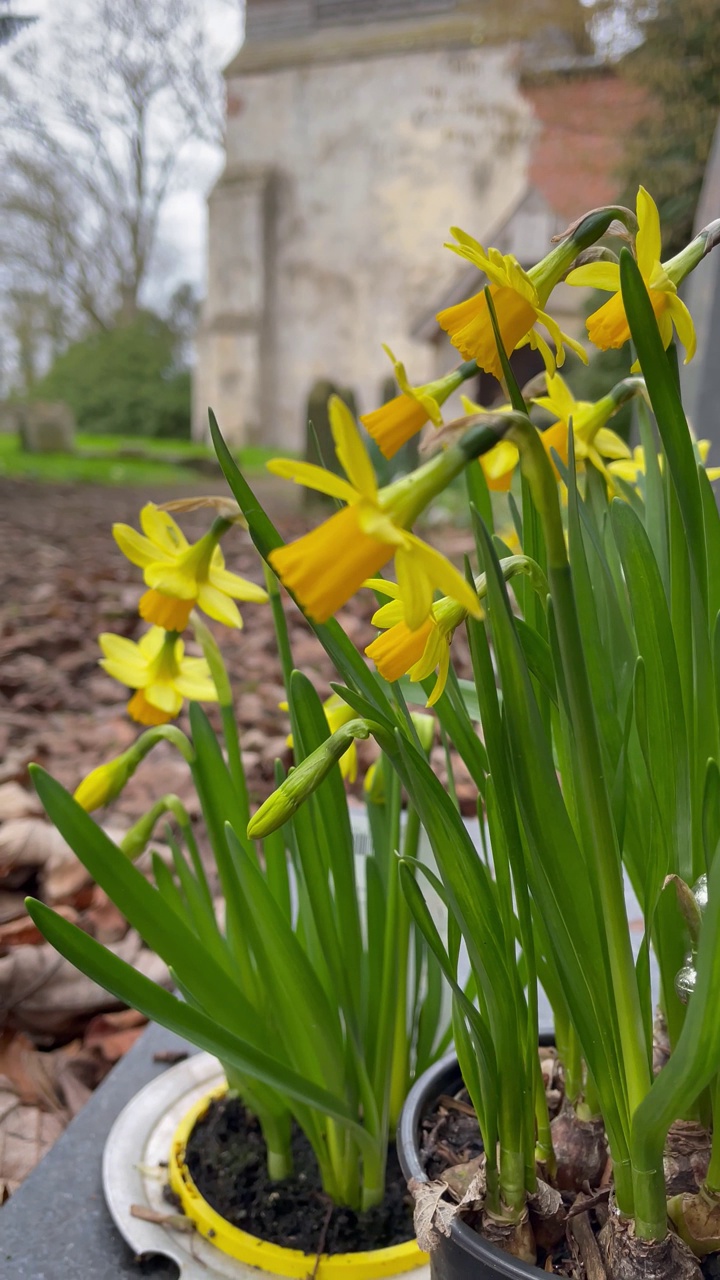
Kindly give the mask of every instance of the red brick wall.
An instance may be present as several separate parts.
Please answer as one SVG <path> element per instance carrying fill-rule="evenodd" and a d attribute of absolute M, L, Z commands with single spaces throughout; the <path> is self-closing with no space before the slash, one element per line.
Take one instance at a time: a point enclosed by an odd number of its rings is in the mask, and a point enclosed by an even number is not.
<path fill-rule="evenodd" d="M 569 220 L 586 210 L 611 202 L 617 198 L 619 186 L 617 172 L 621 159 L 624 136 L 646 109 L 646 98 L 642 91 L 613 73 L 582 75 L 565 74 L 548 81 L 523 85 L 523 93 L 532 105 L 540 130 L 534 144 L 529 176 L 531 184 L 542 192 L 553 208 Z"/>

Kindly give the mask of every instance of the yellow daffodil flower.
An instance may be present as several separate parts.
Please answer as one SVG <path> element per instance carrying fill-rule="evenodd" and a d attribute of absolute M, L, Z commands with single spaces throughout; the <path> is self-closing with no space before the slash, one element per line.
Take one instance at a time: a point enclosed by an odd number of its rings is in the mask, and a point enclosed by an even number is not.
<path fill-rule="evenodd" d="M 689 362 L 696 350 L 696 339 L 693 321 L 687 308 L 677 293 L 677 287 L 689 268 L 684 251 L 666 264 L 661 263 L 661 231 L 657 206 L 647 191 L 640 186 L 637 197 L 638 230 L 636 240 L 637 263 L 646 286 L 657 321 L 664 347 L 668 347 L 672 339 L 674 325 L 679 338 L 686 350 L 685 363 Z M 591 341 L 600 349 L 620 348 L 631 337 L 621 294 L 619 264 L 602 261 L 579 267 L 567 274 L 567 284 L 594 288 L 613 293 L 612 297 L 587 319 L 587 330 Z"/>
<path fill-rule="evenodd" d="M 323 708 L 330 732 L 333 733 L 344 724 L 356 718 L 357 714 L 338 694 L 332 693 L 323 703 Z M 357 776 L 357 750 L 354 740 L 339 761 L 342 778 L 351 783 L 355 783 Z M 287 711 L 290 707 L 286 701 L 279 704 L 280 710 Z M 287 740 L 287 746 L 293 748 L 293 735 L 289 734 Z"/>
<path fill-rule="evenodd" d="M 197 701 L 217 701 L 217 693 L 205 658 L 184 656 L 184 644 L 178 633 L 153 625 L 137 643 L 111 633 L 104 633 L 99 636 L 99 643 L 104 656 L 99 663 L 109 675 L 136 691 L 128 704 L 127 710 L 133 719 L 144 725 L 164 724 L 178 715 L 185 698 Z"/>
<path fill-rule="evenodd" d="M 148 589 L 141 599 L 139 609 L 143 619 L 170 630 L 183 631 L 191 611 L 196 605 L 210 617 L 230 627 L 242 627 L 242 618 L 234 601 L 265 602 L 268 596 L 262 588 L 226 570 L 219 539 L 233 522 L 222 517 L 215 520 L 210 531 L 195 543 L 190 545 L 171 514 L 148 502 L 140 513 L 142 535 L 129 525 L 117 522 L 113 527 L 113 535 L 123 554 L 134 564 L 142 568 Z"/>
<path fill-rule="evenodd" d="M 396 381 L 401 389 L 401 393 L 376 410 L 361 416 L 360 420 L 385 457 L 390 458 L 430 420 L 436 427 L 442 426 L 443 421 L 440 407 L 458 386 L 469 377 L 478 372 L 476 361 L 467 362 L 443 377 L 417 387 L 410 386 L 404 365 L 396 359 L 390 348 L 384 345 L 384 349 L 393 364 Z"/>
<path fill-rule="evenodd" d="M 519 449 L 508 440 L 501 440 L 496 446 L 481 456 L 478 460 L 483 470 L 488 487 L 491 491 L 506 492 L 510 490 L 513 474 L 519 462 Z M 541 439 L 552 461 L 551 449 L 556 452 L 567 463 L 567 425 L 559 422 L 541 434 Z M 461 399 L 466 415 L 489 412 L 497 413 L 512 412 L 512 405 L 508 403 L 489 410 L 463 396 Z"/>
<path fill-rule="evenodd" d="M 412 631 L 407 624 L 405 606 L 399 585 L 382 579 L 371 579 L 364 584 L 390 597 L 389 601 L 378 609 L 372 617 L 372 625 L 384 629 L 382 633 L 366 647 L 365 652 L 375 664 L 380 676 L 392 683 L 407 673 L 414 682 L 421 682 L 437 669 L 438 677 L 426 706 L 433 706 L 443 694 L 449 670 L 451 640 L 455 629 L 467 616 L 468 611 L 455 600 L 445 597 L 433 604 L 430 614 L 418 629 Z"/>
<path fill-rule="evenodd" d="M 636 486 L 640 475 L 645 475 L 646 468 L 645 453 L 642 446 L 637 446 L 627 458 L 609 462 L 607 469 L 611 476 L 619 478 L 629 484 Z M 704 439 L 694 443 L 700 461 L 705 468 L 708 479 L 712 482 L 720 478 L 720 466 L 710 467 L 705 466 L 711 444 L 709 440 Z M 658 454 L 658 461 L 661 471 L 663 467 L 663 456 Z"/>
<path fill-rule="evenodd" d="M 463 602 L 473 613 L 478 611 L 476 598 L 459 571 L 443 556 L 407 529 L 430 499 L 465 465 L 461 449 L 448 449 L 409 475 L 379 490 L 372 465 L 350 411 L 337 395 L 330 399 L 330 421 L 337 455 L 347 479 L 315 465 L 290 459 L 275 459 L 266 464 L 271 472 L 338 499 L 348 504 L 314 530 L 291 544 L 275 549 L 269 556 L 271 566 L 314 622 L 325 622 L 370 578 L 394 556 L 396 573 L 406 599 L 409 625 L 418 627 L 429 617 L 435 588 Z"/>
<path fill-rule="evenodd" d="M 601 473 L 606 474 L 604 459 L 628 459 L 632 456 L 629 447 L 615 432 L 604 425 L 631 395 L 642 392 L 644 388 L 641 379 L 628 379 L 596 402 L 575 400 L 570 389 L 558 373 L 552 376 L 546 375 L 547 395 L 534 398 L 534 403 L 554 414 L 559 419 L 542 437 L 563 427 L 567 438 L 568 423 L 572 420 L 576 459 L 590 461 Z M 567 463 L 567 445 L 563 454 L 558 452 Z"/>
<path fill-rule="evenodd" d="M 487 250 L 475 239 L 456 227 L 451 232 L 458 243 L 445 246 L 475 265 L 487 277 L 506 356 L 520 346 L 528 344 L 539 351 L 548 370 L 552 373 L 565 359 L 565 346 L 569 346 L 587 364 L 587 357 L 582 345 L 563 332 L 557 323 L 543 308 L 554 286 L 562 276 L 562 271 L 554 268 L 560 257 L 556 251 L 526 272 L 512 255 L 504 255 L 494 248 Z M 475 359 L 480 367 L 501 381 L 503 374 L 486 297 L 483 291 L 468 299 L 441 311 L 436 318 L 441 328 L 447 332 L 453 344 L 467 360 Z M 536 328 L 541 323 L 555 345 L 555 354 Z"/>

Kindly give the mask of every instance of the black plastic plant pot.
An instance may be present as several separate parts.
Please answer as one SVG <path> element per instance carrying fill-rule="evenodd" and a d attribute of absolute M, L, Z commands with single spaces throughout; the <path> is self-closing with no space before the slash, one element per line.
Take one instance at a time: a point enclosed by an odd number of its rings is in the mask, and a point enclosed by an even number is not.
<path fill-rule="evenodd" d="M 537 1280 L 544 1274 L 541 1269 L 522 1262 L 499 1250 L 464 1223 L 455 1220 L 449 1237 L 441 1236 L 431 1256 L 431 1280 Z M 442 1094 L 454 1094 L 463 1084 L 456 1056 L 450 1055 L 432 1066 L 413 1086 L 403 1108 L 397 1134 L 397 1148 L 400 1164 L 406 1178 L 424 1182 L 429 1181 L 420 1161 L 419 1140 L 422 1118 L 431 1111 L 436 1099 Z"/>

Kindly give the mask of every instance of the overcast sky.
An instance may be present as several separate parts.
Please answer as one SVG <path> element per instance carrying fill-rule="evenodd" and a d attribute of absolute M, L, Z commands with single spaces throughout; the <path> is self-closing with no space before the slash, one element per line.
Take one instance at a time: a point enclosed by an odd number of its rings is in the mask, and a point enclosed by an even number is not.
<path fill-rule="evenodd" d="M 158 240 L 160 247 L 159 259 L 164 267 L 162 280 L 152 281 L 146 297 L 147 304 L 161 307 L 178 284 L 188 281 L 203 295 L 205 284 L 206 196 L 223 168 L 223 149 L 200 144 L 186 147 L 184 167 L 191 175 L 187 186 L 170 196 L 163 209 Z M 219 69 L 227 65 L 241 44 L 243 0 L 201 0 L 210 44 Z M 21 45 L 24 38 L 31 39 L 42 47 L 47 45 L 48 20 L 57 8 L 57 0 L 13 0 L 11 11 L 36 14 L 39 19 L 0 54 L 6 56 Z M 170 275 L 167 271 L 167 263 L 173 263 Z M 74 17 L 81 6 L 74 9 Z"/>

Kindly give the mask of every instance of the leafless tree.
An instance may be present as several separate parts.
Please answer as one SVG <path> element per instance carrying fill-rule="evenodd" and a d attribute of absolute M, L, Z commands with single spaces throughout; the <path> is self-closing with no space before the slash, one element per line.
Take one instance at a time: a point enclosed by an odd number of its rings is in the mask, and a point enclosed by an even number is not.
<path fill-rule="evenodd" d="M 187 153 L 190 142 L 220 143 L 223 129 L 222 80 L 207 40 L 203 0 L 85 0 L 82 6 L 66 0 L 54 8 L 51 54 L 26 39 L 0 78 L 0 162 L 4 173 L 0 198 L 3 232 L 0 238 L 0 283 L 7 298 L 21 298 L 24 327 L 30 315 L 45 314 L 45 340 L 55 347 L 92 328 L 106 328 L 135 317 L 157 251 L 158 221 L 167 196 L 188 182 Z"/>

